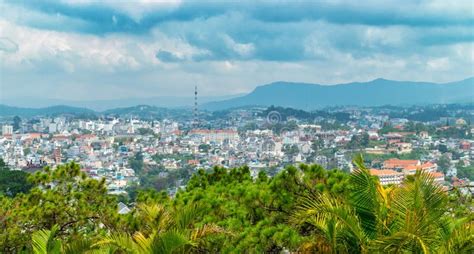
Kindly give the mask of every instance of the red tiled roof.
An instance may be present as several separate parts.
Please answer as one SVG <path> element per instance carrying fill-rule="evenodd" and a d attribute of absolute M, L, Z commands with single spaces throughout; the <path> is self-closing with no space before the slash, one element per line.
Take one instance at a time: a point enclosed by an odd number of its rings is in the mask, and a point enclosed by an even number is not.
<path fill-rule="evenodd" d="M 404 168 L 410 166 L 414 166 L 418 165 L 419 161 L 417 160 L 406 160 L 394 159 L 391 159 L 384 161 L 384 167 L 392 168 L 393 167 L 400 167 Z"/>
<path fill-rule="evenodd" d="M 432 173 L 428 173 L 434 178 L 439 178 L 443 177 L 444 179 L 444 174 L 441 172 L 430 172 Z"/>

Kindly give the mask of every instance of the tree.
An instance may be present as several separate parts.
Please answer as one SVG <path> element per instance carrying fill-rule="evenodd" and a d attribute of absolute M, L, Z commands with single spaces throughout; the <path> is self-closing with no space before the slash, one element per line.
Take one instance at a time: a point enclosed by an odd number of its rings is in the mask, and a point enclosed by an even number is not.
<path fill-rule="evenodd" d="M 22 121 L 20 117 L 18 116 L 14 116 L 13 121 L 13 130 L 16 131 L 20 129 L 21 127 L 21 123 Z"/>
<path fill-rule="evenodd" d="M 441 151 L 439 152 L 444 153 L 448 152 L 448 149 L 446 145 L 444 144 L 439 144 L 438 147 L 438 151 Z"/>
<path fill-rule="evenodd" d="M 20 193 L 27 193 L 31 189 L 32 185 L 31 183 L 27 181 L 28 173 L 18 170 L 10 170 L 6 165 L 2 159 L 0 159 L 0 195 L 4 195 L 8 196 L 13 197 Z"/>
<path fill-rule="evenodd" d="M 154 131 L 152 129 L 148 128 L 139 128 L 138 131 L 139 134 L 142 135 L 153 135 L 154 133 Z"/>
<path fill-rule="evenodd" d="M 360 135 L 353 135 L 347 146 L 350 149 L 361 149 L 366 148 L 369 144 L 369 137 L 368 133 L 364 133 Z"/>
<path fill-rule="evenodd" d="M 293 145 L 285 145 L 282 150 L 283 150 L 284 153 L 289 156 L 293 156 L 298 154 L 299 152 L 298 146 L 295 144 Z"/>
<path fill-rule="evenodd" d="M 412 176 L 408 176 L 400 186 L 382 186 L 377 177 L 372 176 L 363 163 L 363 159 L 360 155 L 354 161 L 355 171 L 350 174 L 337 170 L 328 170 L 318 165 L 287 166 L 274 176 L 269 178 L 262 170 L 255 179 L 247 166 L 229 169 L 217 166 L 209 170 L 200 169 L 192 176 L 185 189 L 181 189 L 172 198 L 167 192 L 158 192 L 152 189 L 140 190 L 131 201 L 129 214 L 118 214 L 116 205 L 117 199 L 108 195 L 104 181 L 91 180 L 81 172 L 78 165 L 73 163 L 60 166 L 56 169 L 47 168 L 31 177 L 34 186 L 28 193 L 20 194 L 13 198 L 0 195 L 0 252 L 8 253 L 280 253 L 284 251 L 310 253 L 473 253 L 474 223 L 472 216 L 472 197 L 464 195 L 458 191 L 447 191 L 435 182 L 431 175 L 420 171 Z"/>
<path fill-rule="evenodd" d="M 304 242 L 299 249 L 305 251 L 335 253 L 343 252 L 358 253 L 378 253 L 385 252 L 418 253 L 469 253 L 473 251 L 474 227 L 472 219 L 466 218 L 459 220 L 455 219 L 450 215 L 447 196 L 442 187 L 435 183 L 433 178 L 428 173 L 419 171 L 412 177 L 407 178 L 399 188 L 383 188 L 377 180 L 373 178 L 363 164 L 362 157 L 358 157 L 354 162 L 358 169 L 350 176 L 351 193 L 347 199 L 340 198 L 326 193 L 308 195 L 294 213 L 293 223 L 311 234 L 310 241 Z"/>
<path fill-rule="evenodd" d="M 42 171 L 37 172 L 29 177 L 34 186 L 27 194 L 19 195 L 11 200 L 4 200 L 0 205 L 0 218 L 4 218 L 0 226 L 0 244 L 3 248 L 3 252 L 9 253 L 19 251 L 33 232 L 58 226 L 57 235 L 68 242 L 86 233 L 91 238 L 107 228 L 115 228 L 116 224 L 116 198 L 107 195 L 105 180 L 99 181 L 89 178 L 82 172 L 77 164 L 71 163 L 59 166 L 53 170 L 47 167 Z"/>
<path fill-rule="evenodd" d="M 313 139 L 311 147 L 313 151 L 317 152 L 318 151 L 323 148 L 324 148 L 324 140 L 320 139 L 322 138 L 318 138 L 314 140 Z"/>
<path fill-rule="evenodd" d="M 474 180 L 474 165 L 469 165 L 471 166 L 463 166 L 457 167 L 457 177 L 461 179 L 466 178 L 472 181 Z"/>
<path fill-rule="evenodd" d="M 441 169 L 444 174 L 446 174 L 449 169 L 450 169 L 451 165 L 451 161 L 447 155 L 443 155 L 438 159 L 437 164 L 440 169 Z"/>
<path fill-rule="evenodd" d="M 134 233 L 132 236 L 119 231 L 104 237 L 96 245 L 103 246 L 116 248 L 119 252 L 124 251 L 128 253 L 135 253 L 139 254 L 144 253 L 172 253 L 181 252 L 185 253 L 194 252 L 206 252 L 206 238 L 211 235 L 226 233 L 223 229 L 215 225 L 207 224 L 200 226 L 194 225 L 194 221 L 202 214 L 202 210 L 195 206 L 190 206 L 185 209 L 177 211 L 169 211 L 169 209 L 161 205 L 155 204 L 151 205 L 145 204 L 141 204 L 138 208 L 138 216 L 141 223 L 140 227 L 143 231 Z"/>
<path fill-rule="evenodd" d="M 211 148 L 212 147 L 208 144 L 200 144 L 198 148 L 200 152 L 207 153 Z"/>
<path fill-rule="evenodd" d="M 144 155 L 140 152 L 137 152 L 134 156 L 133 158 L 129 159 L 129 164 L 132 169 L 138 174 L 142 172 L 144 167 L 143 156 Z"/>

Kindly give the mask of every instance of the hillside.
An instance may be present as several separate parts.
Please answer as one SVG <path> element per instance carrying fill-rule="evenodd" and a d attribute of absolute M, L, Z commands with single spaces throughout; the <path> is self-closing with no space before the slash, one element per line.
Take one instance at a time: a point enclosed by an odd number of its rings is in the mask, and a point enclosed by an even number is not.
<path fill-rule="evenodd" d="M 144 119 L 155 119 L 160 118 L 186 116 L 191 114 L 185 109 L 179 109 L 167 108 L 145 105 L 139 105 L 131 107 L 124 107 L 111 109 L 100 112 L 85 108 L 81 108 L 62 105 L 42 108 L 26 108 L 14 107 L 0 104 L 0 117 L 7 117 L 18 116 L 23 117 L 46 116 L 66 115 L 85 116 L 83 115 L 92 116 L 109 115 L 113 116 L 130 117 L 138 117 Z"/>
<path fill-rule="evenodd" d="M 344 84 L 330 85 L 324 85 L 303 83 L 281 82 L 277 82 L 257 87 L 254 91 L 244 96 L 227 100 L 208 103 L 203 107 L 210 110 L 218 110 L 249 105 L 268 106 L 272 105 L 302 109 L 316 109 L 331 106 L 355 105 L 362 106 L 399 105 L 432 104 L 445 103 L 474 102 L 474 77 L 460 81 L 441 84 L 425 82 L 395 81 L 383 79 L 378 79 L 368 82 L 356 82 Z"/>
<path fill-rule="evenodd" d="M 116 108 L 108 110 L 101 112 L 101 114 L 108 115 L 115 115 L 125 117 L 138 117 L 142 119 L 152 119 L 172 117 L 188 116 L 192 114 L 185 109 L 180 109 L 166 108 L 147 105 L 138 105 L 136 106 L 130 107 Z"/>
<path fill-rule="evenodd" d="M 0 116 L 11 116 L 30 117 L 35 116 L 48 115 L 52 116 L 60 114 L 95 114 L 94 111 L 86 108 L 82 108 L 60 105 L 42 108 L 26 108 L 14 107 L 0 104 Z"/>

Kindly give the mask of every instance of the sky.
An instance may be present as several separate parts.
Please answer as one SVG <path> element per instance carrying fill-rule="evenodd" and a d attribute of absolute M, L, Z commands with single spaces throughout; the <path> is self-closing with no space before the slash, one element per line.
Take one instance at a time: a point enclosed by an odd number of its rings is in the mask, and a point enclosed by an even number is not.
<path fill-rule="evenodd" d="M 170 96 L 192 96 L 195 84 L 203 96 L 218 96 L 251 92 L 256 86 L 278 81 L 288 81 L 324 84 L 333 84 L 356 81 L 367 81 L 379 78 L 399 80 L 445 82 L 460 80 L 474 76 L 474 2 L 470 0 L 425 0 L 408 1 L 402 0 L 336 1 L 225 1 L 81 0 L 34 1 L 0 0 L 0 98 L 33 97 L 72 100 L 90 100 Z"/>

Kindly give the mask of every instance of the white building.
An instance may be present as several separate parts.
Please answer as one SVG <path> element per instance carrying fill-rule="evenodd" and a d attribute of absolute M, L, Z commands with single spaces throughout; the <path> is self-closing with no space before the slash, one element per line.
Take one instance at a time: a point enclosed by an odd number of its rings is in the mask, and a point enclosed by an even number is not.
<path fill-rule="evenodd" d="M 404 174 L 403 173 L 392 170 L 385 169 L 385 170 L 370 169 L 370 174 L 378 177 L 381 184 L 382 185 L 387 185 L 392 184 L 396 185 L 401 184 L 404 178 Z"/>
<path fill-rule="evenodd" d="M 50 134 L 51 133 L 56 133 L 58 130 L 57 126 L 58 127 L 56 123 L 50 123 L 48 129 Z"/>
<path fill-rule="evenodd" d="M 3 125 L 2 128 L 2 133 L 4 136 L 7 135 L 12 135 L 13 133 L 13 126 L 11 125 Z"/>

